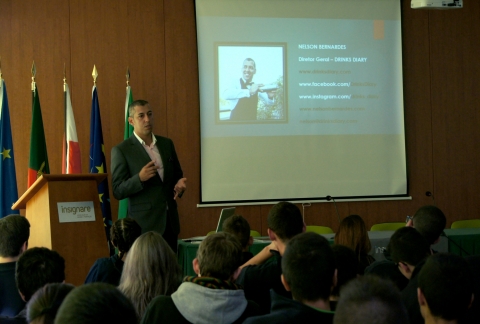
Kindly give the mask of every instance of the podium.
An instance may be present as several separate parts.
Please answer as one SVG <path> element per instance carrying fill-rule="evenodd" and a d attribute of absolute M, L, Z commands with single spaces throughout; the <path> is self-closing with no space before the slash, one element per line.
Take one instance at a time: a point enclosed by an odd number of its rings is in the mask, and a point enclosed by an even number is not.
<path fill-rule="evenodd" d="M 45 174 L 38 178 L 34 184 L 24 193 L 12 207 L 13 210 L 26 209 L 26 216 L 30 223 L 30 235 L 28 247 L 46 247 L 59 253 L 65 260 L 65 268 L 66 282 L 77 286 L 83 284 L 90 268 L 97 259 L 103 257 L 108 257 L 109 253 L 105 230 L 98 192 L 98 185 L 106 178 L 108 174 L 75 174 L 49 175 Z M 69 206 L 77 204 L 87 204 L 94 208 L 87 207 L 90 215 L 89 221 L 78 219 L 69 219 L 67 223 L 64 218 L 60 222 L 59 203 Z M 75 214 L 77 218 L 83 216 L 75 212 L 81 209 L 73 207 L 74 212 L 69 214 Z M 62 208 L 63 212 L 70 209 Z"/>

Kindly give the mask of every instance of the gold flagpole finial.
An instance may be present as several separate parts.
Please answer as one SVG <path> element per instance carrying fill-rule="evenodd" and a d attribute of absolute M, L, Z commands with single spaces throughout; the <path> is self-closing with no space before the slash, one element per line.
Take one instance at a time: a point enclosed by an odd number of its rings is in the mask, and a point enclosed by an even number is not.
<path fill-rule="evenodd" d="M 96 85 L 96 80 L 98 76 L 97 70 L 95 64 L 93 70 L 92 74 L 94 81 L 94 85 Z"/>
<path fill-rule="evenodd" d="M 34 61 L 33 61 L 31 70 L 32 76 L 32 82 L 31 87 L 32 85 L 32 91 L 35 91 L 35 83 L 36 71 L 36 67 Z"/>
<path fill-rule="evenodd" d="M 64 92 L 66 92 L 66 67 L 64 62 L 64 66 L 63 73 L 64 75 L 63 80 L 64 84 L 63 82 Z"/>
<path fill-rule="evenodd" d="M 127 67 L 126 78 L 127 89 L 129 86 L 130 74 L 129 67 Z"/>

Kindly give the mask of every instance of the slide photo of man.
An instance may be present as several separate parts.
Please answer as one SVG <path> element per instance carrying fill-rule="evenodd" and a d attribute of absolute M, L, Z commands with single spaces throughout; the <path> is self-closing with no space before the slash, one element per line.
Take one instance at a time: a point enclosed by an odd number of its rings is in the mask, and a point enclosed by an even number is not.
<path fill-rule="evenodd" d="M 218 71 L 217 75 L 219 94 L 217 121 L 224 122 L 285 122 L 287 116 L 285 106 L 284 93 L 284 55 L 285 49 L 283 45 L 259 46 L 217 45 L 217 55 Z"/>

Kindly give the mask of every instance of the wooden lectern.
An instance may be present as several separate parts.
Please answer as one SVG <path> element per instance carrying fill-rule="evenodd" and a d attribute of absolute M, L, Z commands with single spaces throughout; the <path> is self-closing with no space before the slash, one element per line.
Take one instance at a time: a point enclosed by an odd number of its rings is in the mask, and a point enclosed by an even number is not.
<path fill-rule="evenodd" d="M 45 174 L 37 179 L 35 183 L 26 191 L 12 207 L 13 210 L 26 209 L 26 216 L 30 223 L 30 235 L 28 247 L 45 247 L 57 251 L 65 260 L 65 266 L 66 282 L 77 286 L 83 284 L 90 268 L 97 259 L 103 257 L 108 257 L 109 253 L 102 213 L 99 200 L 98 184 L 106 178 L 108 174 L 99 174 L 49 175 Z M 95 221 L 60 222 L 57 203 L 71 203 L 74 202 L 93 202 Z"/>

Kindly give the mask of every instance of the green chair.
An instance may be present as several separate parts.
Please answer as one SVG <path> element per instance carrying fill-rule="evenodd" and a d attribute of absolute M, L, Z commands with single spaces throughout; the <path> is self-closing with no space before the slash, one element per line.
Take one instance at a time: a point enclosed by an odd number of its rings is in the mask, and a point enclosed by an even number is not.
<path fill-rule="evenodd" d="M 406 224 L 402 222 L 386 222 L 388 223 L 383 223 L 375 224 L 371 227 L 370 231 L 395 231 L 400 228 L 405 227 Z"/>
<path fill-rule="evenodd" d="M 250 234 L 252 237 L 260 237 L 261 235 L 258 231 L 252 230 L 251 229 Z"/>
<path fill-rule="evenodd" d="M 454 221 L 451 226 L 451 229 L 468 228 L 480 228 L 480 219 L 472 219 L 468 220 L 464 220 Z"/>
<path fill-rule="evenodd" d="M 311 226 L 306 226 L 306 232 L 313 232 L 319 234 L 333 234 L 334 232 L 330 227 L 313 225 L 309 225 Z"/>

